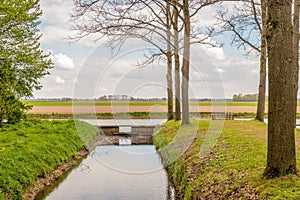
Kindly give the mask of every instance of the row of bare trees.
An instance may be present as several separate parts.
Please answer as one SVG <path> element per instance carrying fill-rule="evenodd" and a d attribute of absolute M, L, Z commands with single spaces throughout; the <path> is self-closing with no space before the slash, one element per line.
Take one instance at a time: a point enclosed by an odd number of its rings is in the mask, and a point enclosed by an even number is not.
<path fill-rule="evenodd" d="M 218 25 L 222 27 L 221 33 L 228 31 L 233 33 L 232 43 L 236 44 L 238 48 L 250 49 L 248 53 L 255 52 L 260 56 L 260 66 L 259 97 L 256 118 L 262 121 L 264 118 L 267 68 L 268 65 L 269 90 L 268 158 L 265 175 L 271 177 L 296 172 L 295 147 L 295 139 L 294 132 L 296 112 L 298 87 L 299 27 L 299 0 L 282 0 L 280 4 L 275 0 L 248 0 L 240 3 L 241 6 L 234 7 L 235 11 L 229 13 L 223 10 L 218 13 Z M 162 1 L 156 0 L 128 0 L 124 1 L 106 0 L 74 0 L 75 8 L 73 15 L 73 30 L 77 30 L 78 34 L 73 39 L 80 39 L 90 34 L 95 33 L 108 38 L 108 43 L 112 50 L 118 52 L 127 39 L 132 38 L 139 39 L 154 46 L 147 51 L 146 61 L 141 64 L 146 65 L 153 62 L 158 58 L 165 58 L 167 66 L 168 119 L 181 120 L 181 106 L 182 108 L 182 124 L 190 124 L 188 99 L 189 83 L 190 49 L 192 44 L 202 43 L 211 36 L 212 31 L 204 37 L 193 25 L 193 19 L 203 7 L 222 2 L 221 0 L 207 0 L 203 1 L 189 0 L 166 0 Z M 173 73 L 175 77 L 175 117 L 173 113 Z"/>
<path fill-rule="evenodd" d="M 248 0 L 250 1 L 245 1 L 237 5 L 233 6 L 233 11 L 229 11 L 225 9 L 219 10 L 217 16 L 218 21 L 217 25 L 220 29 L 219 33 L 229 32 L 233 34 L 231 44 L 236 46 L 238 49 L 242 48 L 246 51 L 246 55 L 253 54 L 253 53 L 260 56 L 260 66 L 258 96 L 258 104 L 257 108 L 256 119 L 261 121 L 265 120 L 264 119 L 266 88 L 267 64 L 267 52 L 266 29 L 267 0 Z"/>
<path fill-rule="evenodd" d="M 219 2 L 219 0 L 191 1 L 187 0 L 163 0 L 165 1 L 157 0 L 152 1 L 138 0 L 119 1 L 109 0 L 75 0 L 75 9 L 72 17 L 73 21 L 73 25 L 72 29 L 79 32 L 73 39 L 77 40 L 94 33 L 99 34 L 99 37 L 107 36 L 109 46 L 114 52 L 118 52 L 127 40 L 131 38 L 139 39 L 149 44 L 153 47 L 147 51 L 146 60 L 140 65 L 146 65 L 154 62 L 159 58 L 165 58 L 167 65 L 167 74 L 168 114 L 168 119 L 182 120 L 182 124 L 190 124 L 189 109 L 189 81 L 190 51 L 191 45 L 197 43 L 202 43 L 209 38 L 209 34 L 204 37 L 193 25 L 192 21 L 203 7 Z M 175 117 L 173 114 L 173 98 L 175 92 Z M 173 75 L 174 73 L 175 90 L 173 90 Z M 182 119 L 181 116 L 181 107 L 182 109 Z"/>
<path fill-rule="evenodd" d="M 132 38 L 140 39 L 153 46 L 156 50 L 149 50 L 145 61 L 141 65 L 146 65 L 156 61 L 158 57 L 166 59 L 167 67 L 167 71 L 168 119 L 181 120 L 181 108 L 180 101 L 182 96 L 182 124 L 189 124 L 189 112 L 188 95 L 190 56 L 190 48 L 191 44 L 202 43 L 211 36 L 213 29 L 204 37 L 193 25 L 193 19 L 203 7 L 211 5 L 222 1 L 221 0 L 189 1 L 168 0 L 160 1 L 131 0 L 127 1 L 99 0 L 91 0 L 85 1 L 79 0 L 75 0 L 75 10 L 73 16 L 73 29 L 80 32 L 72 39 L 80 39 L 90 34 L 96 33 L 109 38 L 109 45 L 111 49 L 118 52 L 127 39 Z M 258 105 L 256 119 L 263 121 L 264 117 L 265 105 L 267 57 L 266 28 L 266 14 L 267 10 L 266 1 L 249 0 L 244 2 L 239 6 L 234 7 L 235 11 L 231 16 L 225 11 L 220 11 L 217 17 L 219 22 L 218 25 L 221 29 L 220 33 L 228 31 L 235 33 L 232 41 L 238 48 L 243 47 L 250 47 L 249 53 L 254 51 L 260 55 L 260 75 Z M 175 117 L 173 114 L 173 71 L 175 78 Z M 182 62 L 180 63 L 180 54 L 182 54 Z M 180 73 L 180 64 L 182 64 Z M 180 88 L 180 79 L 182 83 Z M 182 74 L 181 80 L 179 75 Z M 260 40 L 256 38 L 260 36 Z"/>

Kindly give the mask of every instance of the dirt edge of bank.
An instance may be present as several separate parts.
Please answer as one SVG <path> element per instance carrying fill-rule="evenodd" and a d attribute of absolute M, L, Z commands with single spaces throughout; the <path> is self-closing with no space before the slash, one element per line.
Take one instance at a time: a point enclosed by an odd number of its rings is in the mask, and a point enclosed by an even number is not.
<path fill-rule="evenodd" d="M 88 155 L 88 151 L 84 149 L 80 149 L 82 150 L 77 151 L 76 155 L 68 161 L 55 168 L 51 173 L 47 174 L 43 177 L 37 177 L 34 184 L 29 188 L 24 191 L 23 195 L 23 199 L 26 200 L 34 200 L 37 194 L 38 194 L 43 191 L 48 187 L 50 186 L 56 181 L 65 173 L 67 172 L 75 166 L 84 158 Z"/>

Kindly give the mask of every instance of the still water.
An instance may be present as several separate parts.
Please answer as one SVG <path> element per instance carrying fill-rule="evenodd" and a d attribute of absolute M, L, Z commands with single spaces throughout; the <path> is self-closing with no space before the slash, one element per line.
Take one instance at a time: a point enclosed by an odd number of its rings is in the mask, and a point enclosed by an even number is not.
<path fill-rule="evenodd" d="M 161 163 L 160 158 L 153 145 L 139 145 L 135 146 L 98 146 L 87 158 L 83 160 L 81 164 L 77 167 L 55 188 L 43 197 L 38 199 L 55 200 L 120 200 L 143 200 L 154 200 L 173 199 L 172 191 L 169 187 L 166 173 Z"/>

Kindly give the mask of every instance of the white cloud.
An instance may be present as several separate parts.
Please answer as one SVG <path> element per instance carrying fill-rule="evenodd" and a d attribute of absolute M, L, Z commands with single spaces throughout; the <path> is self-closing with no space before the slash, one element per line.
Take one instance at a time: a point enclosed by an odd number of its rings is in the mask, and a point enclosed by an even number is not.
<path fill-rule="evenodd" d="M 66 23 L 68 23 L 70 19 L 70 13 L 72 9 L 73 5 L 72 0 L 41 0 L 40 2 L 42 10 L 43 10 L 42 20 L 52 24 L 58 25 L 62 27 L 66 25 Z"/>
<path fill-rule="evenodd" d="M 41 5 L 43 12 L 41 19 L 42 21 L 42 25 L 40 29 L 43 35 L 41 39 L 41 44 L 55 44 L 58 42 L 63 43 L 67 43 L 74 42 L 69 39 L 76 35 L 76 31 L 71 31 L 71 14 L 73 6 L 73 0 L 41 0 Z M 81 39 L 73 43 L 75 47 L 82 47 L 93 48 L 97 47 L 101 43 L 106 41 L 105 37 L 99 41 L 100 35 L 96 33 L 97 34 L 92 34 Z"/>
<path fill-rule="evenodd" d="M 41 43 L 46 44 L 50 44 L 56 42 L 69 42 L 65 39 L 67 39 L 70 33 L 69 32 L 69 31 L 63 28 L 56 26 L 47 26 L 41 29 L 42 34 L 43 34 L 41 39 Z"/>
<path fill-rule="evenodd" d="M 211 47 L 213 48 L 205 48 L 206 53 L 213 59 L 221 60 L 225 59 L 225 55 L 223 49 L 221 48 L 215 47 Z"/>
<path fill-rule="evenodd" d="M 257 67 L 252 69 L 249 71 L 253 74 L 254 74 L 258 75 L 259 73 L 259 68 Z"/>
<path fill-rule="evenodd" d="M 212 70 L 214 71 L 221 74 L 221 73 L 225 73 L 226 71 L 223 69 L 219 68 L 216 68 Z"/>
<path fill-rule="evenodd" d="M 52 59 L 54 63 L 55 67 L 62 69 L 69 70 L 75 68 L 75 67 L 74 63 L 72 59 L 66 55 L 60 53 L 55 55 L 54 56 L 53 54 Z"/>
<path fill-rule="evenodd" d="M 223 48 L 217 46 L 218 45 L 217 42 L 210 38 L 207 38 L 204 42 L 207 44 L 193 45 L 191 48 L 192 55 L 195 52 L 199 53 L 200 52 L 206 54 L 206 56 L 207 56 L 214 60 L 223 60 L 227 57 L 226 56 L 224 52 Z M 213 45 L 217 45 L 215 46 L 211 46 Z M 202 36 L 205 37 L 207 36 Z"/>
<path fill-rule="evenodd" d="M 206 26 L 212 26 L 215 22 L 216 24 L 216 18 L 214 17 L 216 13 L 216 8 L 212 6 L 208 6 L 201 9 L 201 10 L 197 16 L 197 22 L 196 20 L 197 25 Z"/>
<path fill-rule="evenodd" d="M 85 37 L 77 41 L 73 41 L 71 38 L 75 37 L 76 33 L 77 32 L 69 30 L 69 28 L 67 24 L 66 27 L 62 27 L 55 25 L 50 25 L 45 27 L 41 28 L 42 37 L 41 38 L 41 43 L 44 44 L 54 44 L 58 42 L 62 43 L 66 43 L 73 44 L 69 46 L 75 47 L 80 47 L 95 48 L 99 46 L 103 43 L 107 41 L 107 37 L 102 37 L 100 41 L 99 38 L 100 38 L 99 34 L 93 34 Z"/>
<path fill-rule="evenodd" d="M 60 84 L 64 84 L 65 82 L 65 80 L 58 76 L 55 76 L 55 83 Z"/>
<path fill-rule="evenodd" d="M 151 83 L 166 84 L 165 76 L 166 70 L 164 61 L 161 61 L 162 67 L 155 65 L 154 70 L 150 67 L 136 69 L 135 63 L 142 58 L 141 53 L 134 54 L 134 50 L 145 46 L 146 45 L 138 40 L 129 40 L 122 49 L 123 53 L 133 51 L 133 53 L 123 56 L 113 61 L 107 48 L 103 45 L 94 42 L 98 34 L 83 39 L 70 45 L 67 45 L 70 41 L 63 39 L 75 34 L 73 31 L 69 31 L 70 25 L 69 21 L 72 8 L 72 0 L 41 0 L 41 4 L 44 14 L 42 18 L 41 32 L 44 34 L 42 38 L 41 43 L 48 49 L 53 49 L 57 54 L 51 54 L 56 67 L 51 70 L 52 75 L 48 76 L 42 80 L 43 90 L 35 93 L 38 97 L 60 97 L 78 95 L 83 98 L 105 95 L 114 93 L 123 94 L 135 94 L 139 96 L 149 97 L 154 96 L 165 96 L 167 92 Z M 191 50 L 191 69 L 190 73 L 191 77 L 191 97 L 210 97 L 225 93 L 223 89 L 224 87 L 229 98 L 235 93 L 255 93 L 257 90 L 259 66 L 258 60 L 251 60 L 241 56 L 243 52 L 236 51 L 232 51 L 232 47 L 214 48 L 203 45 L 194 45 Z M 214 24 L 214 7 L 206 7 L 198 18 L 196 25 L 202 26 Z M 217 38 L 219 42 L 223 42 L 229 39 L 222 37 L 221 41 Z M 150 87 L 140 87 L 149 82 Z M 214 42 L 212 39 L 206 42 Z"/>

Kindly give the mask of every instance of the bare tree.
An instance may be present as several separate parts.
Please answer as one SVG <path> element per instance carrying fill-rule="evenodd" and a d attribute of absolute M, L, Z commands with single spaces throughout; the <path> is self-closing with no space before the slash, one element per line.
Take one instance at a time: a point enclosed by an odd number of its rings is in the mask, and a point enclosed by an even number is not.
<path fill-rule="evenodd" d="M 173 0 L 172 2 L 174 6 L 173 7 L 173 18 L 172 22 L 174 35 L 174 55 L 175 75 L 175 119 L 176 121 L 181 120 L 181 116 L 180 95 L 180 66 L 179 47 L 179 31 L 180 33 L 179 24 L 179 15 L 180 11 L 178 7 L 176 5 L 178 4 L 178 0 Z"/>
<path fill-rule="evenodd" d="M 114 52 L 118 52 L 127 39 L 132 38 L 140 39 L 152 45 L 156 50 L 151 49 L 145 54 L 146 60 L 140 65 L 147 65 L 156 61 L 156 58 L 165 57 L 167 65 L 167 73 L 166 77 L 167 81 L 168 109 L 168 120 L 174 119 L 173 108 L 173 100 L 172 57 L 173 53 L 172 52 L 173 46 L 171 42 L 173 37 L 171 32 L 172 26 L 172 12 L 170 4 L 166 1 L 153 1 L 133 0 L 124 2 L 97 0 L 93 1 L 88 1 L 76 0 L 75 3 L 76 9 L 73 16 L 73 29 L 81 32 L 72 39 L 79 39 L 93 33 L 98 33 L 109 37 L 109 46 Z M 83 23 L 81 19 L 89 20 Z"/>
<path fill-rule="evenodd" d="M 175 6 L 182 10 L 182 14 L 178 16 L 183 20 L 183 30 L 184 34 L 183 39 L 183 57 L 181 70 L 182 74 L 181 94 L 182 96 L 182 125 L 190 124 L 189 107 L 189 80 L 190 62 L 190 58 L 191 52 L 190 51 L 191 45 L 196 43 L 201 44 L 205 43 L 206 40 L 211 36 L 211 32 L 205 37 L 199 37 L 199 32 L 194 29 L 192 19 L 199 13 L 201 9 L 207 6 L 220 2 L 220 0 L 216 0 L 194 1 L 184 0 L 182 1 L 175 1 L 176 5 Z"/>
<path fill-rule="evenodd" d="M 171 37 L 172 20 L 171 7 L 169 3 L 167 1 L 166 3 L 166 24 L 167 46 L 167 50 L 166 54 L 167 60 L 167 66 L 168 70 L 166 78 L 167 78 L 167 82 L 168 98 L 168 120 L 170 120 L 174 119 L 173 102 L 173 90 L 172 67 L 172 54 Z"/>
<path fill-rule="evenodd" d="M 190 58 L 190 54 L 191 34 L 191 24 L 190 11 L 190 7 L 189 0 L 183 0 L 182 9 L 183 9 L 184 21 L 184 46 L 183 59 L 181 71 L 182 73 L 182 87 L 181 85 L 182 91 L 181 89 L 182 95 L 182 124 L 188 124 L 190 123 L 189 110 L 189 76 Z"/>
<path fill-rule="evenodd" d="M 267 67 L 267 48 L 266 27 L 266 13 L 267 11 L 266 0 L 261 0 L 261 22 L 262 24 L 260 30 L 261 37 L 260 56 L 260 64 L 259 83 L 258 104 L 257 106 L 256 119 L 260 121 L 264 121 L 265 103 L 266 87 Z M 257 16 L 257 14 L 254 15 Z"/>
<path fill-rule="evenodd" d="M 295 93 L 294 81 L 293 77 L 295 72 L 294 56 L 293 49 L 293 37 L 292 14 L 292 0 L 281 0 L 279 4 L 277 0 L 268 0 L 267 8 L 268 12 L 267 34 L 268 50 L 268 56 L 269 68 L 268 72 L 269 80 L 269 91 L 268 136 L 268 145 L 267 164 L 264 175 L 271 178 L 291 173 L 296 173 L 295 133 L 294 122 L 296 112 L 295 101 Z"/>
<path fill-rule="evenodd" d="M 266 87 L 266 83 L 267 55 L 266 27 L 266 0 L 255 1 L 253 0 L 248 0 L 250 1 L 245 1 L 239 6 L 234 7 L 235 12 L 229 15 L 227 11 L 220 11 L 217 16 L 219 21 L 218 25 L 222 26 L 222 30 L 218 33 L 229 32 L 233 33 L 232 45 L 236 45 L 238 49 L 242 48 L 247 51 L 247 54 L 256 53 L 260 55 L 260 62 L 259 85 L 258 104 L 257 108 L 256 119 L 262 121 L 264 120 L 265 102 Z"/>
<path fill-rule="evenodd" d="M 111 37 L 109 46 L 118 51 L 128 38 L 136 38 L 144 40 L 155 47 L 157 51 L 151 51 L 151 54 L 143 64 L 148 64 L 152 62 L 157 58 L 163 56 L 167 57 L 167 63 L 168 69 L 167 78 L 169 99 L 168 104 L 169 117 L 171 118 L 171 92 L 171 70 L 172 62 L 170 59 L 174 54 L 175 74 L 176 120 L 180 120 L 180 94 L 179 87 L 180 83 L 179 72 L 179 54 L 183 50 L 183 58 L 181 71 L 182 73 L 182 85 L 181 89 L 182 97 L 182 124 L 190 124 L 189 113 L 188 95 L 189 81 L 190 47 L 192 43 L 202 43 L 210 36 L 199 37 L 199 32 L 192 28 L 191 19 L 204 7 L 220 1 L 218 0 L 192 1 L 182 0 L 184 1 L 173 0 L 157 1 L 133 0 L 122 2 L 110 0 L 97 0 L 91 1 L 75 0 L 76 9 L 73 17 L 74 22 L 79 21 L 72 28 L 81 32 L 74 39 L 80 39 L 91 33 L 98 33 Z M 172 34 L 170 25 L 172 25 L 174 34 Z M 172 6 L 173 12 L 170 9 Z M 173 54 L 170 53 L 172 50 Z M 84 19 L 84 21 L 79 20 Z"/>

